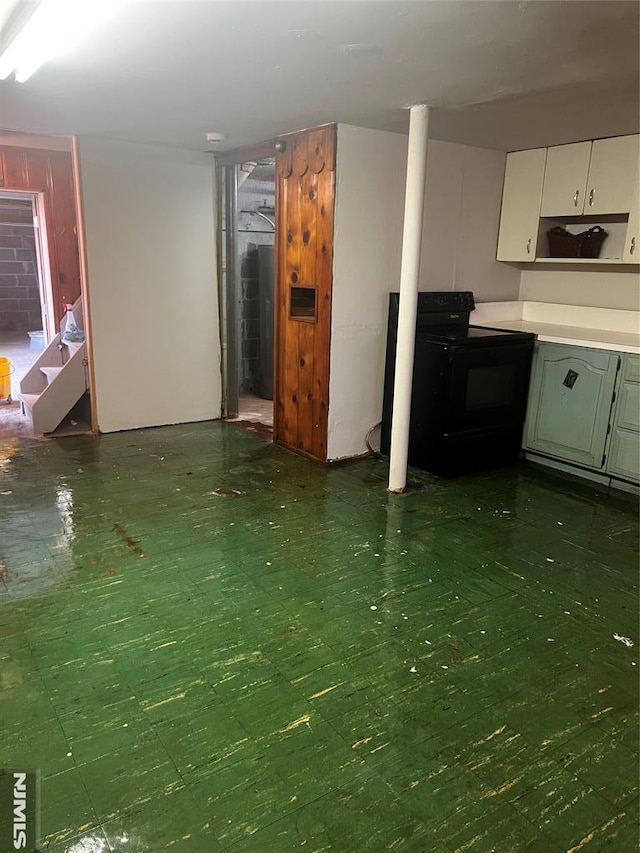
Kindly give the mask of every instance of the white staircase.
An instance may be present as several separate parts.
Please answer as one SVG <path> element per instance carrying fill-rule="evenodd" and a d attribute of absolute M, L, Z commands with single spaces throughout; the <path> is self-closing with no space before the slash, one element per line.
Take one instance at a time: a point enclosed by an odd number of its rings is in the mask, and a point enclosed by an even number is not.
<path fill-rule="evenodd" d="M 59 332 L 41 354 L 21 381 L 19 397 L 22 403 L 23 413 L 30 418 L 34 433 L 49 433 L 57 428 L 88 388 L 88 376 L 86 362 L 86 342 L 70 343 L 61 340 Z M 82 302 L 79 298 L 73 306 L 76 323 L 82 329 Z"/>

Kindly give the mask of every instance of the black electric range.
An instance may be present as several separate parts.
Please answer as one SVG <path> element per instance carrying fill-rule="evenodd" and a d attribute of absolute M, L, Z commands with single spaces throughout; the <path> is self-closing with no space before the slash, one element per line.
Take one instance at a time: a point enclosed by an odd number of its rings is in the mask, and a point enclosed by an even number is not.
<path fill-rule="evenodd" d="M 418 296 L 409 444 L 409 463 L 422 469 L 448 476 L 516 461 L 519 456 L 528 390 L 534 334 L 469 325 L 469 317 L 475 306 L 473 292 L 421 292 Z M 390 444 L 399 300 L 399 293 L 390 293 L 381 444 L 381 452 L 389 454 Z"/>

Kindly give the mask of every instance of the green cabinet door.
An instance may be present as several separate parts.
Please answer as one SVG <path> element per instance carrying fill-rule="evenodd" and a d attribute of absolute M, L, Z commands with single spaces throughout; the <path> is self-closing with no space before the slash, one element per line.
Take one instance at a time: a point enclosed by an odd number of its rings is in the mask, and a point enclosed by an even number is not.
<path fill-rule="evenodd" d="M 611 476 L 629 480 L 636 483 L 640 482 L 640 433 L 617 428 L 613 428 L 611 442 L 608 455 L 606 469 Z"/>
<path fill-rule="evenodd" d="M 578 463 L 596 470 L 602 469 L 609 420 L 619 356 L 606 350 L 590 349 L 558 344 L 540 343 L 536 348 L 532 372 L 525 438 L 526 448 L 564 460 Z"/>
<path fill-rule="evenodd" d="M 607 457 L 606 471 L 613 476 L 636 482 L 640 482 L 640 356 L 624 355 L 622 359 L 621 381 L 617 392 L 610 444 Z"/>

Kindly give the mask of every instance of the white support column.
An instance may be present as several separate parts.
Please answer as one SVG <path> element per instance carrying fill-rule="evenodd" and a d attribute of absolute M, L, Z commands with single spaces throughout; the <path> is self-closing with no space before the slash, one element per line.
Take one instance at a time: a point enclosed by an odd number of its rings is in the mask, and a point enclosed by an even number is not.
<path fill-rule="evenodd" d="M 400 493 L 406 488 L 408 458 L 409 431 L 419 277 L 428 137 L 429 106 L 424 105 L 411 106 L 408 146 L 406 188 L 400 283 L 399 311 L 397 337 L 390 454 L 389 491 Z"/>

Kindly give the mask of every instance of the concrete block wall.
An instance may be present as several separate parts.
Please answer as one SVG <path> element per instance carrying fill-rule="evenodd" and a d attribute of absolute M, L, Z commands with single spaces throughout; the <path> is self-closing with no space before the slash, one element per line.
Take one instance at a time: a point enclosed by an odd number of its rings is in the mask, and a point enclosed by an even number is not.
<path fill-rule="evenodd" d="M 274 245 L 274 232 L 267 221 L 251 212 L 262 206 L 273 207 L 275 203 L 275 183 L 249 178 L 240 187 L 238 195 L 238 252 L 240 259 L 240 292 L 238 296 L 238 306 L 240 349 L 239 368 L 240 394 L 258 394 L 259 382 L 259 312 L 258 289 L 258 245 Z"/>
<path fill-rule="evenodd" d="M 239 319 L 240 327 L 240 363 L 239 367 L 240 393 L 257 394 L 259 373 L 258 354 L 258 323 L 259 313 L 258 290 L 258 252 L 256 243 L 249 243 L 246 247 L 241 262 L 240 303 Z"/>
<path fill-rule="evenodd" d="M 36 265 L 34 228 L 21 225 L 0 225 L 0 330 L 17 331 L 37 330 L 42 329 L 42 318 Z M 5 221 L 3 213 L 0 208 L 0 221 Z"/>

